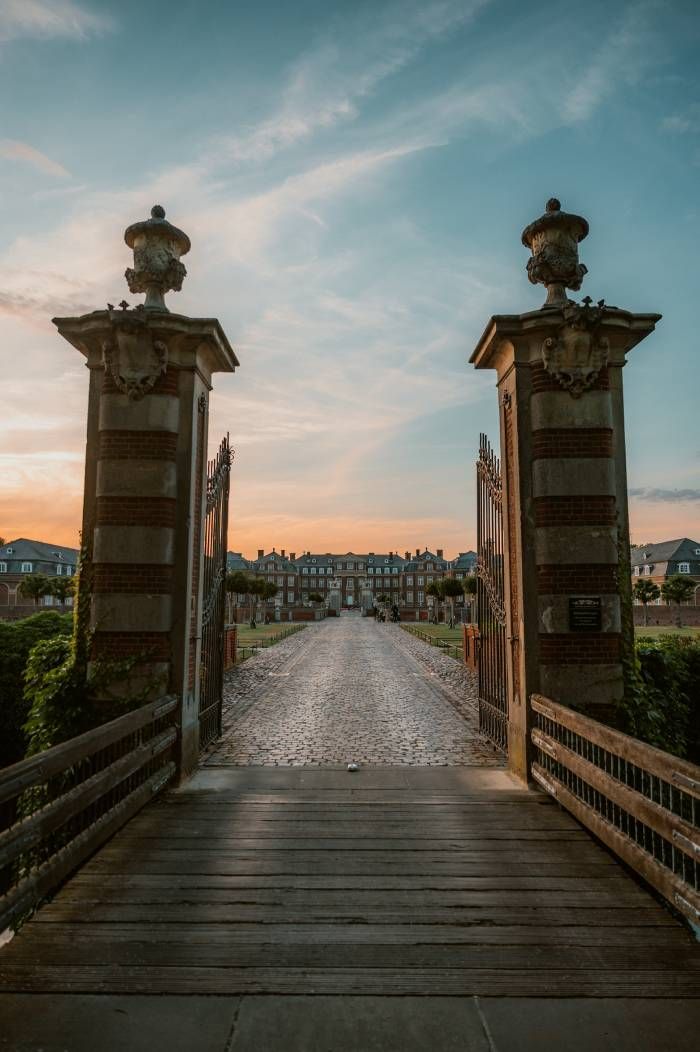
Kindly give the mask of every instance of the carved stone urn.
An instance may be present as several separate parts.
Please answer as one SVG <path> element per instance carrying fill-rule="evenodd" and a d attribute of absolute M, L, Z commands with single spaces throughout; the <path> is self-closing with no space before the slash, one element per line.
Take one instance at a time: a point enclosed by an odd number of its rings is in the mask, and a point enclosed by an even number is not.
<path fill-rule="evenodd" d="M 522 234 L 522 243 L 532 251 L 527 266 L 528 277 L 532 284 L 543 283 L 547 289 L 547 297 L 543 307 L 560 307 L 568 303 L 565 289 L 579 290 L 587 269 L 578 259 L 578 243 L 587 236 L 589 229 L 588 222 L 580 216 L 563 212 L 559 201 L 553 197 L 547 202 L 545 213 L 526 227 Z"/>
<path fill-rule="evenodd" d="M 186 270 L 179 258 L 188 252 L 191 246 L 188 236 L 165 219 L 165 210 L 158 204 L 151 209 L 151 219 L 135 223 L 128 227 L 124 235 L 126 243 L 134 252 L 134 267 L 125 270 L 125 277 L 131 293 L 146 292 L 144 307 L 148 310 L 167 311 L 163 295 L 170 290 L 180 291 Z"/>

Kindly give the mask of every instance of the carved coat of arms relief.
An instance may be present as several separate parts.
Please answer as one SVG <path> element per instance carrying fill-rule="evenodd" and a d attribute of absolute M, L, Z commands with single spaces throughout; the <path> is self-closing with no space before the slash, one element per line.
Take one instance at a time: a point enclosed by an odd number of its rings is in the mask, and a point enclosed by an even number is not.
<path fill-rule="evenodd" d="M 591 297 L 585 297 L 583 304 L 569 303 L 564 309 L 564 322 L 559 328 L 556 335 L 546 338 L 542 345 L 542 358 L 545 368 L 572 397 L 577 398 L 594 384 L 601 371 L 607 364 L 609 356 L 609 340 L 599 332 L 605 308 L 603 299 L 595 307 L 591 307 Z"/>

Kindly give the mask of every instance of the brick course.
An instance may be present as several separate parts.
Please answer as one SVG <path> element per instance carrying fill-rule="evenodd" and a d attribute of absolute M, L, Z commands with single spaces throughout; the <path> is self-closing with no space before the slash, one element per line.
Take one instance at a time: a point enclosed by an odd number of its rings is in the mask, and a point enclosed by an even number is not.
<path fill-rule="evenodd" d="M 620 662 L 621 652 L 621 637 L 619 633 L 585 633 L 539 634 L 539 659 L 541 664 L 613 664 Z"/>
<path fill-rule="evenodd" d="M 537 566 L 537 586 L 539 595 L 549 594 L 554 595 L 568 594 L 573 595 L 581 593 L 619 594 L 618 568 L 616 564 L 573 564 L 543 565 Z"/>
<path fill-rule="evenodd" d="M 160 632 L 114 632 L 96 631 L 92 637 L 91 659 L 100 658 L 114 660 L 118 660 L 144 654 L 147 661 L 171 661 L 170 637 L 168 633 Z"/>
<path fill-rule="evenodd" d="M 166 372 L 158 377 L 153 386 L 148 392 L 148 396 L 163 394 L 168 395 L 177 395 L 179 383 L 179 371 L 171 366 Z M 102 394 L 120 394 L 122 393 L 117 386 L 110 372 L 106 370 L 103 375 Z"/>
<path fill-rule="evenodd" d="M 606 428 L 547 428 L 533 431 L 532 436 L 533 459 L 548 458 L 586 458 L 613 457 L 613 430 Z"/>
<path fill-rule="evenodd" d="M 153 431 L 103 430 L 99 436 L 99 450 L 98 455 L 100 459 L 120 459 L 163 460 L 174 461 L 176 457 L 177 435 L 171 432 Z"/>
<path fill-rule="evenodd" d="M 548 392 L 556 393 L 563 397 L 564 393 L 558 381 L 546 371 L 543 363 L 538 362 L 530 364 L 532 389 L 533 393 Z M 610 390 L 608 368 L 604 367 L 589 390 Z M 567 392 L 566 397 L 570 397 Z"/>
<path fill-rule="evenodd" d="M 173 577 L 173 567 L 160 564 L 95 564 L 93 568 L 93 591 L 97 594 L 119 593 L 146 594 L 168 594 L 172 593 Z"/>
<path fill-rule="evenodd" d="M 153 497 L 99 496 L 96 501 L 96 525 L 154 526 L 176 527 L 176 500 L 171 498 Z"/>
<path fill-rule="evenodd" d="M 594 525 L 607 526 L 614 525 L 616 521 L 616 501 L 614 496 L 556 496 L 536 497 L 533 501 L 535 525 L 539 527 L 578 525 Z"/>

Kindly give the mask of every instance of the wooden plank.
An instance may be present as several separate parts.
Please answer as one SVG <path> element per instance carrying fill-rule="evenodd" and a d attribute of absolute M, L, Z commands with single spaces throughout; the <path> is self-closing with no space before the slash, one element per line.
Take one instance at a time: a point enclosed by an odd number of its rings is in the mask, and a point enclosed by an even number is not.
<path fill-rule="evenodd" d="M 700 837 L 697 828 L 684 821 L 680 817 L 617 780 L 592 763 L 537 729 L 532 730 L 532 741 L 539 747 L 543 747 L 545 752 L 631 815 L 635 819 L 644 823 L 680 850 L 688 854 L 690 858 L 700 855 Z M 686 840 L 679 841 L 676 833 Z"/>
<path fill-rule="evenodd" d="M 151 799 L 154 793 L 175 775 L 175 764 L 171 762 L 155 774 L 146 782 L 129 795 L 40 867 L 32 871 L 0 899 L 0 931 L 9 926 L 12 920 L 37 904 L 41 898 L 54 888 L 86 858 L 109 839 L 125 822 Z"/>
<path fill-rule="evenodd" d="M 541 695 L 536 694 L 531 697 L 530 705 L 535 712 L 558 723 L 627 761 L 632 763 L 695 796 L 700 798 L 700 767 L 616 730 Z"/>
<path fill-rule="evenodd" d="M 167 696 L 36 755 L 8 767 L 0 773 L 0 803 L 12 798 L 31 786 L 45 782 L 48 778 L 65 770 L 76 762 L 116 742 L 151 722 L 174 711 L 178 703 L 174 696 Z"/>
<path fill-rule="evenodd" d="M 220 855 L 227 855 L 232 852 L 311 851 L 337 851 L 350 850 L 354 852 L 372 851 L 438 852 L 467 851 L 471 845 L 485 845 L 505 841 L 512 847 L 535 844 L 590 844 L 584 831 L 524 834 L 484 836 L 479 834 L 470 837 L 460 834 L 433 839 L 388 837 L 308 837 L 270 835 L 266 837 L 182 837 L 163 840 L 155 836 L 145 837 L 121 837 L 115 847 L 147 855 L 154 850 Z"/>
<path fill-rule="evenodd" d="M 558 905 L 594 904 L 607 905 L 634 903 L 641 906 L 652 901 L 648 893 L 631 882 L 589 882 L 572 880 L 568 882 L 540 881 L 545 886 L 531 887 L 523 886 L 492 888 L 487 878 L 481 878 L 479 885 L 468 890 L 437 892 L 433 889 L 405 891 L 388 890 L 308 889 L 286 888 L 239 889 L 156 886 L 138 889 L 116 885 L 86 887 L 82 885 L 67 888 L 53 901 L 59 906 L 71 903 L 126 903 L 130 904 L 191 902 L 194 895 L 198 903 L 249 903 L 293 906 L 312 902 L 317 906 L 337 906 L 345 908 L 354 903 L 369 906 L 391 907 L 395 910 L 412 907 L 451 907 L 491 903 L 509 903 L 516 897 L 523 906 L 537 902 L 547 905 L 555 894 Z"/>
<path fill-rule="evenodd" d="M 329 944 L 230 944 L 208 940 L 193 944 L 187 939 L 167 942 L 166 953 L 159 942 L 105 939 L 92 941 L 84 938 L 79 945 L 81 966 L 100 966 L 108 962 L 112 970 L 134 966 L 148 967 L 156 972 L 173 968 L 214 967 L 307 969 L 334 969 L 343 959 L 354 970 L 450 968 L 463 970 L 504 969 L 523 971 L 540 968 L 555 971 L 618 973 L 628 970 L 640 973 L 666 971 L 694 975 L 700 996 L 700 960 L 694 946 L 657 946 L 651 956 L 645 946 L 580 945 L 574 948 L 558 945 L 445 944 L 441 943 L 353 944 L 351 953 L 344 954 L 336 942 Z M 71 939 L 53 934 L 50 943 L 41 946 L 41 967 L 70 966 L 76 962 L 76 946 Z M 0 976 L 8 968 L 33 964 L 37 947 L 18 945 L 0 960 Z"/>
<path fill-rule="evenodd" d="M 463 996 L 673 998 L 700 996 L 700 980 L 697 974 L 665 969 L 637 971 L 625 969 L 618 973 L 569 969 L 482 969 L 464 970 L 448 968 L 425 969 L 383 968 L 360 969 L 344 968 L 321 969 L 171 968 L 88 966 L 46 966 L 18 965 L 3 970 L 0 979 L 4 991 L 88 993 L 209 994 L 307 994 Z"/>
<path fill-rule="evenodd" d="M 78 955 L 84 942 L 94 943 L 104 939 L 154 943 L 162 946 L 165 956 L 172 941 L 193 946 L 203 942 L 228 946 L 270 944 L 376 945 L 435 944 L 506 945 L 613 946 L 681 946 L 686 948 L 695 946 L 691 933 L 676 925 L 671 927 L 627 926 L 610 927 L 583 925 L 554 926 L 540 925 L 486 925 L 454 926 L 421 924 L 387 925 L 371 924 L 361 925 L 326 922 L 296 924 L 265 924 L 243 923 L 235 925 L 204 924 L 184 930 L 180 924 L 160 924 L 149 927 L 131 924 L 100 924 L 80 925 L 55 923 L 52 927 L 51 939 L 70 937 Z M 22 931 L 23 951 L 32 946 L 32 952 L 40 951 L 47 934 L 36 926 Z"/>
<path fill-rule="evenodd" d="M 0 834 L 0 868 L 10 863 L 22 853 L 38 845 L 52 832 L 58 829 L 70 818 L 84 810 L 168 748 L 175 742 L 177 735 L 175 728 L 171 727 L 150 741 L 139 746 L 104 769 L 25 819 Z"/>
<path fill-rule="evenodd" d="M 696 924 L 700 921 L 700 895 L 683 880 L 657 861 L 584 803 L 580 801 L 560 782 L 552 777 L 537 764 L 532 764 L 533 775 L 555 786 L 556 797 L 586 826 L 604 843 L 651 885 L 656 888 L 676 908 Z"/>
<path fill-rule="evenodd" d="M 549 922 L 568 926 L 587 923 L 596 925 L 605 920 L 626 925 L 640 923 L 641 914 L 657 912 L 653 904 L 647 907 L 634 902 L 622 903 L 614 906 L 592 902 L 569 906 L 547 907 L 547 897 L 538 905 L 508 905 L 505 901 L 452 907 L 422 907 L 419 914 L 409 918 L 407 909 L 350 904 L 346 907 L 317 905 L 312 901 L 296 906 L 281 904 L 277 907 L 267 904 L 262 906 L 241 904 L 231 905 L 218 903 L 130 904 L 91 903 L 55 904 L 40 911 L 37 919 L 46 926 L 56 922 L 80 925 L 103 923 L 154 925 L 180 923 L 185 927 L 202 924 L 281 923 L 298 924 L 315 920 L 392 925 L 423 924 L 466 925 L 533 924 L 540 925 Z"/>

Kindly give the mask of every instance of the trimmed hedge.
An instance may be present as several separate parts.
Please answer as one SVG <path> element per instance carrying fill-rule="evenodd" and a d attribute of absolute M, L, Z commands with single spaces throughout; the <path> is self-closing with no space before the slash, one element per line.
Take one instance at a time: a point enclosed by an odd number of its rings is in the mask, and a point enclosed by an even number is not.
<path fill-rule="evenodd" d="M 69 638 L 72 632 L 72 615 L 49 610 L 12 622 L 0 621 L 0 768 L 22 760 L 27 746 L 27 739 L 23 728 L 29 714 L 30 702 L 24 698 L 25 672 L 30 651 L 38 643 L 58 637 Z"/>

